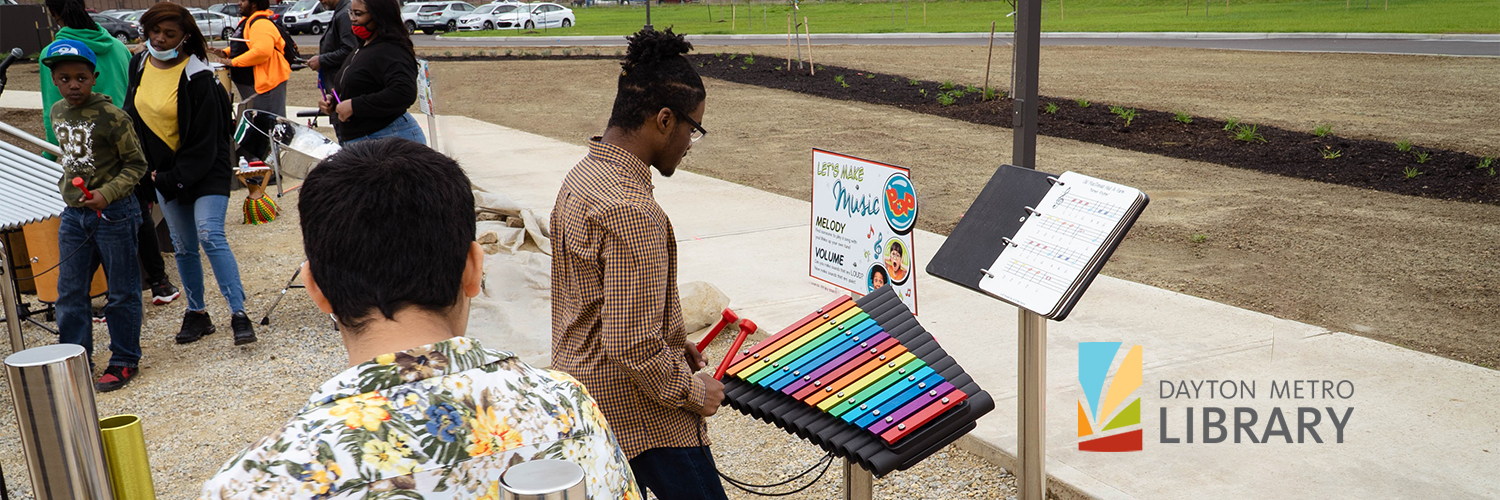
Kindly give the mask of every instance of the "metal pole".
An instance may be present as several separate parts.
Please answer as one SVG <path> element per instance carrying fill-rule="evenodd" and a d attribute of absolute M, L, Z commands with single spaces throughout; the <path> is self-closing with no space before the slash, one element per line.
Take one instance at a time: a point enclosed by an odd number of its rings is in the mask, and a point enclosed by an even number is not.
<path fill-rule="evenodd" d="M 1019 309 L 1019 367 L 1018 394 L 1022 395 L 1018 400 L 1018 437 L 1019 469 L 1016 475 L 1019 488 L 1018 500 L 1043 500 L 1046 496 L 1045 449 L 1045 431 L 1046 319 L 1040 315 L 1024 309 Z"/>
<path fill-rule="evenodd" d="M 654 30 L 651 20 L 651 0 L 646 0 L 645 4 L 646 6 L 646 22 L 644 26 L 645 30 Z"/>
<path fill-rule="evenodd" d="M 11 355 L 4 360 L 7 379 L 33 484 L 33 492 L 37 500 L 113 500 L 110 477 L 101 438 L 91 376 L 84 348 L 75 344 L 54 344 L 29 349 Z"/>
<path fill-rule="evenodd" d="M 21 319 L 18 314 L 18 308 L 19 296 L 13 282 L 15 276 L 11 256 L 11 249 L 8 241 L 4 235 L 0 233 L 0 262 L 4 262 L 0 267 L 0 297 L 3 301 L 4 312 L 11 345 L 11 352 L 19 352 L 24 350 L 24 342 L 21 332 L 20 325 Z"/>
<path fill-rule="evenodd" d="M 988 99 L 989 93 L 989 84 L 990 70 L 993 52 L 993 40 L 996 24 L 993 20 L 992 23 L 988 46 L 985 76 L 984 81 L 984 93 L 981 100 Z"/>
<path fill-rule="evenodd" d="M 842 500 L 871 500 L 873 496 L 873 474 L 851 460 L 846 459 L 843 465 L 843 477 Z"/>
<path fill-rule="evenodd" d="M 1046 493 L 1044 430 L 1045 426 L 1045 317 L 1024 309 L 1018 309 L 1019 366 L 1018 387 L 1018 470 L 1016 474 L 1020 500 L 1044 500 Z M 1019 0 L 1017 4 L 1016 53 L 1019 74 L 1013 104 L 1013 126 L 1014 132 L 1013 165 L 1036 169 L 1036 136 L 1038 128 L 1038 100 L 1040 25 L 1040 0 Z"/>

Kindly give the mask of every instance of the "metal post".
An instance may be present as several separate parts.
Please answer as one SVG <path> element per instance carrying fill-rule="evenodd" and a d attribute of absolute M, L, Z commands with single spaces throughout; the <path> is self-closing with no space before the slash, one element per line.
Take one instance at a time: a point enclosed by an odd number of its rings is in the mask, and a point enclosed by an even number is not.
<path fill-rule="evenodd" d="M 37 500 L 113 500 L 110 477 L 101 438 L 91 376 L 84 348 L 74 344 L 54 344 L 29 349 L 11 355 L 4 360 L 7 379 L 33 484 L 33 492 Z"/>
<path fill-rule="evenodd" d="M 13 353 L 24 350 L 24 343 L 20 326 L 21 319 L 18 313 L 19 296 L 13 282 L 15 276 L 10 254 L 11 250 L 5 236 L 0 233 L 0 263 L 4 263 L 0 267 L 0 300 L 3 300 L 4 313 Z"/>
<path fill-rule="evenodd" d="M 1045 452 L 1045 392 L 1046 318 L 1027 310 L 1018 308 L 1019 367 L 1018 386 L 1018 468 L 1016 472 L 1019 500 L 1043 500 L 1046 495 Z M 1016 86 L 1013 104 L 1013 126 L 1014 132 L 1013 165 L 1036 169 L 1036 136 L 1038 129 L 1038 102 L 1040 27 L 1040 0 L 1018 0 L 1017 5 L 1017 23 L 1015 36 L 1017 65 Z"/>
<path fill-rule="evenodd" d="M 1018 410 L 1018 470 L 1015 474 L 1019 488 L 1018 500 L 1043 500 L 1046 495 L 1045 450 L 1045 389 L 1046 318 L 1025 309 L 1019 309 L 1019 351 Z"/>
<path fill-rule="evenodd" d="M 871 500 L 873 496 L 873 475 L 852 460 L 846 459 L 843 465 L 843 477 L 842 500 Z"/>
<path fill-rule="evenodd" d="M 646 22 L 644 26 L 645 30 L 654 30 L 651 20 L 651 0 L 646 0 L 645 4 L 646 6 Z"/>

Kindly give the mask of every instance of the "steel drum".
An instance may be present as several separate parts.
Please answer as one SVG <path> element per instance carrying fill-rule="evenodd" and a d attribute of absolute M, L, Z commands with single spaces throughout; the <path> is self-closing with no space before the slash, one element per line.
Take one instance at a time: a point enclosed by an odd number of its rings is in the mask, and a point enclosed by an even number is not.
<path fill-rule="evenodd" d="M 324 159 L 340 150 L 338 143 L 313 129 L 288 118 L 262 110 L 250 109 L 244 111 L 235 135 L 235 141 L 248 153 L 261 157 L 273 170 L 278 182 L 279 195 L 291 191 L 282 187 L 284 178 L 304 179 L 309 171 Z"/>

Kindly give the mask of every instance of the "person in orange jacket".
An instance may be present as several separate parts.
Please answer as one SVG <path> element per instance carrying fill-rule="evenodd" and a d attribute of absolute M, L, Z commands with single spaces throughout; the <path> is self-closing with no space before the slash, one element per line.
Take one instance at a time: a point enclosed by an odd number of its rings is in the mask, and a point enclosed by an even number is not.
<path fill-rule="evenodd" d="M 245 109 L 256 109 L 282 116 L 286 116 L 286 89 L 291 69 L 283 53 L 286 43 L 272 18 L 273 14 L 269 9 L 269 0 L 238 0 L 242 20 L 234 32 L 228 50 L 215 50 L 221 55 L 229 59 L 231 77 L 240 96 L 247 101 Z M 264 147 L 247 144 L 256 139 L 263 144 L 266 138 L 251 136 L 244 145 L 248 151 L 264 151 Z M 259 159 L 256 154 L 244 154 L 252 160 Z"/>

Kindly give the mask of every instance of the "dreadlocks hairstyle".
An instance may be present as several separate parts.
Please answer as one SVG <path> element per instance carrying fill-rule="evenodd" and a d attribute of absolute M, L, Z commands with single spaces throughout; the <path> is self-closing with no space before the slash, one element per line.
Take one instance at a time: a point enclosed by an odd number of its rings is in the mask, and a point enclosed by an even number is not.
<path fill-rule="evenodd" d="M 401 18 L 401 4 L 396 0 L 363 0 L 366 8 L 370 15 L 373 26 L 369 27 L 377 37 L 405 48 L 410 54 L 415 55 L 413 44 Z"/>
<path fill-rule="evenodd" d="M 207 59 L 206 41 L 191 13 L 186 7 L 170 2 L 161 2 L 154 5 L 141 15 L 138 21 L 143 37 L 149 38 L 152 29 L 164 22 L 176 22 L 185 36 L 181 49 L 182 53 Z"/>
<path fill-rule="evenodd" d="M 692 44 L 669 28 L 664 32 L 644 29 L 627 38 L 629 44 L 618 82 L 617 92 L 608 126 L 631 130 L 637 129 L 651 116 L 665 108 L 684 114 L 691 112 L 706 96 L 704 85 L 699 75 L 683 55 L 692 49 Z"/>
<path fill-rule="evenodd" d="M 83 0 L 45 0 L 45 5 L 49 12 L 57 16 L 65 27 L 74 29 L 87 30 L 98 30 L 97 23 L 90 17 Z"/>

